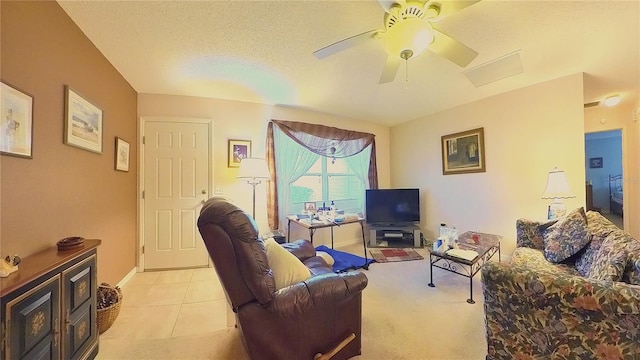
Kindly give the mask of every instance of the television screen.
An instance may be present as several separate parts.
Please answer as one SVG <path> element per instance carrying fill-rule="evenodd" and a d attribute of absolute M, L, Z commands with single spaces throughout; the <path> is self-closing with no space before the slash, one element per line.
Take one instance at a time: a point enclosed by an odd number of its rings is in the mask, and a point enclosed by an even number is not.
<path fill-rule="evenodd" d="M 393 224 L 399 224 L 416 223 L 420 221 L 419 189 L 368 189 L 366 192 L 366 202 L 365 206 L 367 223 L 377 223 L 390 225 Z"/>

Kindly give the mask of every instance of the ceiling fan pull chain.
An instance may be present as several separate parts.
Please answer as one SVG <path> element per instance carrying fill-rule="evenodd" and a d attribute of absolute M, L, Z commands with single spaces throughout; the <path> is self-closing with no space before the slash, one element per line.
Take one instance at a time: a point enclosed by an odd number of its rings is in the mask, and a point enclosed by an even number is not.
<path fill-rule="evenodd" d="M 406 66 L 405 73 L 405 80 L 407 87 L 408 85 L 408 59 L 409 58 L 405 59 L 405 68 Z"/>

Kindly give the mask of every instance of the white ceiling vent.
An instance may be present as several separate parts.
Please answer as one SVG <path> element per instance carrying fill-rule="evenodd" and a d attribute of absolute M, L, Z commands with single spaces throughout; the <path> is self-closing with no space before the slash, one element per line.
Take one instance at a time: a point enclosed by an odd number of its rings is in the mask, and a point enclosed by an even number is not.
<path fill-rule="evenodd" d="M 477 87 L 509 77 L 519 74 L 523 72 L 523 68 L 520 57 L 519 51 L 515 52 L 477 66 L 464 72 L 465 76 Z"/>

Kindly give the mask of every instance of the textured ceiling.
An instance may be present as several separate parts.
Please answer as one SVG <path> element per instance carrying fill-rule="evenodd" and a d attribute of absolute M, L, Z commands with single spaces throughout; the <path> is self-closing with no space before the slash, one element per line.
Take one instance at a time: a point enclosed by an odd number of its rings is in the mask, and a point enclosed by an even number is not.
<path fill-rule="evenodd" d="M 383 26 L 384 9 L 378 1 L 308 1 L 57 1 L 95 45 L 139 93 L 184 95 L 286 105 L 390 125 L 403 122 L 496 94 L 579 72 L 585 72 L 585 102 L 595 101 L 613 93 L 621 93 L 624 101 L 637 101 L 640 84 L 640 1 L 480 1 L 448 17 L 436 25 L 440 30 L 477 51 L 479 55 L 465 69 L 429 51 L 408 61 L 408 74 L 403 63 L 394 82 L 378 85 L 386 57 L 381 40 L 375 40 L 319 60 L 312 55 L 314 51 L 341 39 Z M 524 72 L 476 88 L 463 72 L 519 50 Z"/>

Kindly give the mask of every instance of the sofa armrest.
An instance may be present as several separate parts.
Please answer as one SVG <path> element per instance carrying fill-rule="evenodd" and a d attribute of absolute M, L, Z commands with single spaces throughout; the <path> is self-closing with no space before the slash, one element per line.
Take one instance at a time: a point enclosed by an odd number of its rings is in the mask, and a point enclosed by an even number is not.
<path fill-rule="evenodd" d="M 308 240 L 300 239 L 293 242 L 285 243 L 281 244 L 284 248 L 290 252 L 295 256 L 302 261 L 312 257 L 316 256 L 316 251 L 312 244 Z"/>
<path fill-rule="evenodd" d="M 276 292 L 274 298 L 267 306 L 269 311 L 276 313 L 280 316 L 292 316 L 306 312 L 315 307 L 327 304 L 333 304 L 357 294 L 361 293 L 368 283 L 366 275 L 360 272 L 348 272 L 339 274 L 331 273 L 315 276 L 307 280 L 284 288 Z"/>
<path fill-rule="evenodd" d="M 585 358 L 600 358 L 607 354 L 620 354 L 619 358 L 633 358 L 640 350 L 640 334 L 637 330 L 640 325 L 640 287 L 620 282 L 595 281 L 584 277 L 548 271 L 531 271 L 527 266 L 492 262 L 484 265 L 482 272 L 485 318 L 489 359 L 508 359 L 526 355 L 536 358 L 584 358 L 584 353 L 591 355 Z"/>
<path fill-rule="evenodd" d="M 527 247 L 540 250 L 544 249 L 543 236 L 543 231 L 550 226 L 557 222 L 557 220 L 552 220 L 543 222 L 539 221 L 521 218 L 516 220 L 517 239 L 517 247 Z"/>

